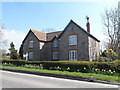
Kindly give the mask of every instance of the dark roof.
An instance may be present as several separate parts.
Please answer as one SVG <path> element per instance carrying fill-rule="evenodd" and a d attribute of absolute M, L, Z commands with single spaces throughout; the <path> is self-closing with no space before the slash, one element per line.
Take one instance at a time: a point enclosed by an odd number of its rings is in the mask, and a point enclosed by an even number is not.
<path fill-rule="evenodd" d="M 87 35 L 96 40 L 99 42 L 100 42 L 100 41 L 88 32 L 80 26 L 77 24 L 72 20 L 70 20 L 70 21 L 63 31 L 59 36 L 58 38 L 60 38 L 62 35 L 67 29 L 71 23 L 73 23 L 79 28 L 87 34 Z"/>

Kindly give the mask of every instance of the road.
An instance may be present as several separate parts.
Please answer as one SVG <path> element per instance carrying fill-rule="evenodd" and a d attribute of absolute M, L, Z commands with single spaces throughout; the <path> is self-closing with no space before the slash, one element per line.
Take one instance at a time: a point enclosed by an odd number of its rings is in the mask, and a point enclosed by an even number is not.
<path fill-rule="evenodd" d="M 118 88 L 118 86 L 116 85 L 105 84 L 99 83 L 95 83 L 91 82 L 81 81 L 66 79 L 57 78 L 44 76 L 40 76 L 31 74 L 27 74 L 12 72 L 6 71 L 2 71 L 2 88 Z"/>

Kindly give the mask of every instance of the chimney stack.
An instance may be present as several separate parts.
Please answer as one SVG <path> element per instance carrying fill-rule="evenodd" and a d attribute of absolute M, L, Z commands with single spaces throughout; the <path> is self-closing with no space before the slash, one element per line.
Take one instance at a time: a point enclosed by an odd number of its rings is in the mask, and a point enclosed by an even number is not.
<path fill-rule="evenodd" d="M 87 28 L 87 32 L 91 33 L 90 32 L 90 28 L 89 17 L 87 15 L 87 25 L 86 23 Z"/>

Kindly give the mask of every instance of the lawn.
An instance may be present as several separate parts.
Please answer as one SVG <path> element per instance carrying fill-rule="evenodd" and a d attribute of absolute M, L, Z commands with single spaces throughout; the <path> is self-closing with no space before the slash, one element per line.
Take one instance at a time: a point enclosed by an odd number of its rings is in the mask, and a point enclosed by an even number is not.
<path fill-rule="evenodd" d="M 2 69 L 17 70 L 23 71 L 34 72 L 40 73 L 53 74 L 62 75 L 71 76 L 78 77 L 82 78 L 80 77 L 87 78 L 94 79 L 107 81 L 110 82 L 120 82 L 119 77 L 118 76 L 120 75 L 105 75 L 101 74 L 89 73 L 73 72 L 63 71 L 51 70 L 41 69 L 35 68 L 31 68 L 19 66 L 18 67 L 16 66 L 10 66 L 0 65 L 1 70 Z"/>

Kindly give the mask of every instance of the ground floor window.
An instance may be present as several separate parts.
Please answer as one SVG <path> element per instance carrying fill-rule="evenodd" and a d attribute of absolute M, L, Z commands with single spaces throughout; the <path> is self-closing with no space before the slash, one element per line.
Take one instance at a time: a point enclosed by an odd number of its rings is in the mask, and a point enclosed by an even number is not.
<path fill-rule="evenodd" d="M 77 61 L 77 51 L 75 50 L 70 50 L 69 53 L 69 60 L 76 61 Z"/>
<path fill-rule="evenodd" d="M 53 60 L 58 60 L 59 58 L 59 52 L 53 52 Z"/>
<path fill-rule="evenodd" d="M 28 58 L 29 60 L 33 60 L 33 52 L 29 52 L 28 54 Z"/>
<path fill-rule="evenodd" d="M 24 53 L 23 56 L 23 60 L 24 58 L 27 62 L 28 60 L 28 53 Z"/>

